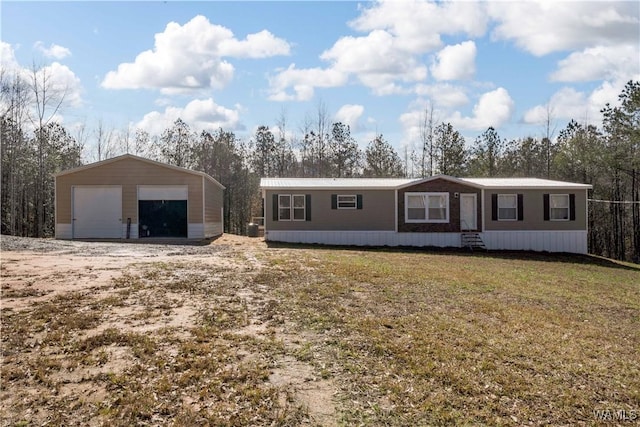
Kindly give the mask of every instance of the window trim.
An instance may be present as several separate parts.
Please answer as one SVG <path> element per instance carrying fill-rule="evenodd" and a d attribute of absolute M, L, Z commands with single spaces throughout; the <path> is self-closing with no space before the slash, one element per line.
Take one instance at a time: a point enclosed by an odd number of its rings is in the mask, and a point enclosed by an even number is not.
<path fill-rule="evenodd" d="M 518 193 L 499 193 L 497 196 L 497 220 L 502 222 L 503 221 L 507 222 L 518 221 L 519 216 L 518 215 Z M 503 197 L 508 196 L 513 197 L 515 202 L 515 218 L 500 218 L 500 211 L 501 207 L 500 204 L 501 196 Z M 511 208 L 503 208 L 501 209 L 513 209 Z"/>
<path fill-rule="evenodd" d="M 294 221 L 306 221 L 307 215 L 306 208 L 306 195 L 304 194 L 291 194 L 291 220 Z M 294 201 L 296 197 L 301 197 L 303 201 L 303 204 L 302 208 L 298 207 L 296 209 Z M 302 214 L 302 219 L 295 219 L 295 210 L 298 209 L 302 209 L 303 215 Z"/>
<path fill-rule="evenodd" d="M 291 214 L 292 214 L 291 210 L 291 206 L 292 202 L 291 194 L 278 194 L 278 221 L 291 221 L 292 219 Z M 288 209 L 289 213 L 289 218 L 283 218 L 282 216 L 282 212 L 284 209 Z M 287 206 L 283 207 L 281 203 L 282 198 L 283 199 L 288 199 L 289 201 L 289 206 Z"/>
<path fill-rule="evenodd" d="M 340 194 L 336 195 L 336 208 L 339 210 L 356 210 L 357 208 L 357 195 L 355 194 Z M 341 201 L 341 197 L 349 197 L 353 199 L 353 201 L 346 202 L 350 204 L 351 202 L 354 206 L 350 207 L 341 206 Z M 344 200 L 342 203 L 345 203 Z"/>
<path fill-rule="evenodd" d="M 571 221 L 571 196 L 567 193 L 560 193 L 556 194 L 550 193 L 549 196 L 549 209 L 548 213 L 549 217 L 549 221 L 558 221 L 562 222 L 567 221 Z M 552 201 L 553 197 L 557 197 L 558 196 L 562 196 L 566 198 L 566 207 L 555 207 L 557 208 L 552 207 Z M 552 211 L 554 209 L 566 209 L 566 218 L 553 218 Z"/>
<path fill-rule="evenodd" d="M 405 223 L 450 223 L 450 205 L 449 192 L 405 192 L 404 197 Z M 410 196 L 421 196 L 425 198 L 425 219 L 408 219 L 408 201 Z M 445 219 L 429 219 L 429 197 L 438 195 L 438 197 L 445 196 Z"/>
<path fill-rule="evenodd" d="M 306 194 L 278 194 L 278 221 L 307 221 L 307 211 Z M 294 202 L 296 197 L 302 198 L 303 202 L 303 207 L 295 207 Z M 295 219 L 295 210 L 302 210 L 303 214 L 301 219 Z M 282 216 L 283 210 L 288 210 L 289 214 L 289 218 L 283 218 Z M 281 201 L 289 199 L 289 206 L 282 206 Z"/>

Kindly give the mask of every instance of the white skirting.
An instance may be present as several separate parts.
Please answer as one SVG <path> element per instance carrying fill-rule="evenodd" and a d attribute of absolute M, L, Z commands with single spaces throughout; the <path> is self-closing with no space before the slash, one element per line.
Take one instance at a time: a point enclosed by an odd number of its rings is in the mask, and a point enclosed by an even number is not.
<path fill-rule="evenodd" d="M 413 246 L 456 247 L 460 246 L 460 233 L 397 233 L 392 231 L 281 231 L 266 231 L 264 240 L 277 242 L 300 243 L 335 245 L 378 246 Z"/>
<path fill-rule="evenodd" d="M 405 246 L 428 247 L 461 247 L 461 233 L 399 233 L 391 231 L 293 231 L 267 230 L 265 234 L 265 241 L 279 242 L 336 245 L 371 246 Z M 479 233 L 488 249 L 497 250 L 523 250 L 578 253 L 587 254 L 587 231 L 494 231 Z"/>
<path fill-rule="evenodd" d="M 501 250 L 525 250 L 555 252 L 564 252 L 586 254 L 588 250 L 587 245 L 587 231 L 582 230 L 580 231 L 487 231 L 480 233 L 483 240 L 488 249 Z"/>

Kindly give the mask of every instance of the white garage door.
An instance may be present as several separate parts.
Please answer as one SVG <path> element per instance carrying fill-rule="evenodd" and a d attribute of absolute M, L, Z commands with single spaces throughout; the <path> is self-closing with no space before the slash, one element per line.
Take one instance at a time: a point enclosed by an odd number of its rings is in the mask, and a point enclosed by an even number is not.
<path fill-rule="evenodd" d="M 99 187 L 91 186 L 75 186 L 73 189 L 73 238 L 122 238 L 122 189 L 118 186 L 103 186 Z"/>

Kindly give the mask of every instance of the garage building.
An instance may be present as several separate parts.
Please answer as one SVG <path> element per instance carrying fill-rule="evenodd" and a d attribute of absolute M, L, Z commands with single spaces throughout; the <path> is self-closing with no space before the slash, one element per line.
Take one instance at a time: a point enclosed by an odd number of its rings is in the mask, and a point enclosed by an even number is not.
<path fill-rule="evenodd" d="M 96 239 L 181 238 L 198 239 L 214 237 L 223 234 L 223 198 L 224 186 L 207 174 L 150 160 L 129 154 L 61 172 L 55 176 L 55 236 L 59 239 Z"/>

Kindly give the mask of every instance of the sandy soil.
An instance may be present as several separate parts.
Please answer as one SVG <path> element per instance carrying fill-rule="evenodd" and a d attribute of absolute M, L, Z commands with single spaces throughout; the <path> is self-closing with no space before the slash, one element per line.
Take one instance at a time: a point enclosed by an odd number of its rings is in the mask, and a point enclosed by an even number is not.
<path fill-rule="evenodd" d="M 262 260 L 269 250 L 284 251 L 288 249 L 269 249 L 262 239 L 225 235 L 215 240 L 196 245 L 63 241 L 2 236 L 0 259 L 1 298 L 0 305 L 3 320 L 8 315 L 41 308 L 49 302 L 77 298 L 82 304 L 74 310 L 90 312 L 92 303 L 106 300 L 122 291 L 123 286 L 161 266 L 171 266 L 172 280 L 179 282 L 181 275 L 207 281 L 215 285 L 216 281 L 233 284 L 221 295 L 232 302 L 241 301 L 249 316 L 233 333 L 260 337 L 275 333 L 288 350 L 274 362 L 269 381 L 306 410 L 310 424 L 327 426 L 336 425 L 335 384 L 330 380 L 320 378 L 315 367 L 288 355 L 304 344 L 306 339 L 284 325 L 284 320 L 273 322 L 265 314 L 270 302 L 277 298 L 268 287 L 256 285 L 245 278 L 261 273 L 266 267 Z M 177 331 L 185 331 L 193 326 L 197 313 L 201 313 L 207 303 L 196 294 L 177 289 L 165 293 L 160 297 L 144 287 L 125 303 L 110 307 L 94 326 L 83 331 L 83 338 L 95 336 L 110 328 L 151 334 L 171 326 Z M 55 386 L 57 399 L 65 398 L 70 402 L 101 402 L 106 392 L 102 384 L 86 380 L 102 373 L 117 373 L 130 364 L 132 355 L 117 346 L 110 346 L 101 356 L 105 361 L 97 366 L 86 366 L 59 370 L 48 377 Z M 42 392 L 42 385 L 22 380 L 13 381 L 5 375 L 0 388 L 0 413 L 3 425 L 12 425 L 22 420 L 30 420 L 36 423 L 46 422 L 51 417 L 46 408 L 37 408 L 34 396 Z M 5 357 L 12 354 L 11 344 L 2 337 L 2 372 L 14 373 L 25 369 L 20 357 Z M 43 348 L 44 331 L 23 338 L 33 345 L 33 352 L 25 357 L 38 361 L 38 351 Z"/>

